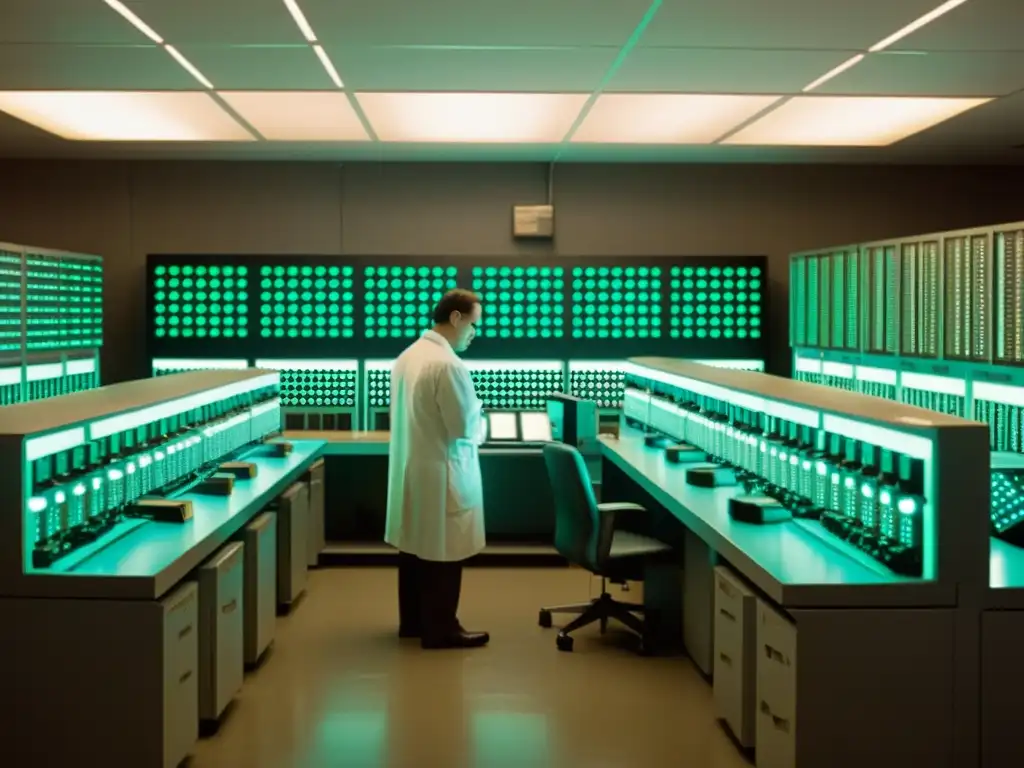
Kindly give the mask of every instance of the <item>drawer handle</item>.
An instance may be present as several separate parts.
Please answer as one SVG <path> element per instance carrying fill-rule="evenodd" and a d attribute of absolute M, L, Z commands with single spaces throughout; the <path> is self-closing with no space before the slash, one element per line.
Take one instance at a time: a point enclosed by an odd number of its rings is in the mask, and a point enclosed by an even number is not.
<path fill-rule="evenodd" d="M 179 680 L 179 684 L 183 684 L 193 675 L 192 670 L 189 670 L 180 676 Z"/>
<path fill-rule="evenodd" d="M 719 656 L 721 661 L 727 665 L 732 666 L 732 660 L 730 656 L 724 653 L 719 652 Z"/>
<path fill-rule="evenodd" d="M 729 620 L 735 622 L 737 617 L 732 613 L 724 608 L 720 608 L 719 613 Z"/>
<path fill-rule="evenodd" d="M 179 631 L 178 635 L 178 639 L 181 640 L 188 636 L 192 631 L 194 625 L 190 624 Z"/>
<path fill-rule="evenodd" d="M 237 607 L 237 599 L 233 599 L 221 608 L 222 614 L 229 614 L 233 612 Z"/>
<path fill-rule="evenodd" d="M 790 666 L 790 661 L 788 657 L 780 651 L 769 644 L 765 644 L 764 648 L 766 656 L 769 659 L 777 662 L 786 666 Z"/>
<path fill-rule="evenodd" d="M 788 734 L 790 731 L 790 720 L 787 718 L 782 718 L 772 713 L 768 704 L 762 700 L 760 704 L 760 709 L 761 713 L 769 716 L 772 720 L 773 725 L 776 729 Z"/>
<path fill-rule="evenodd" d="M 735 596 L 735 591 L 731 584 L 723 580 L 718 581 L 720 591 L 721 591 L 728 596 L 731 597 Z"/>

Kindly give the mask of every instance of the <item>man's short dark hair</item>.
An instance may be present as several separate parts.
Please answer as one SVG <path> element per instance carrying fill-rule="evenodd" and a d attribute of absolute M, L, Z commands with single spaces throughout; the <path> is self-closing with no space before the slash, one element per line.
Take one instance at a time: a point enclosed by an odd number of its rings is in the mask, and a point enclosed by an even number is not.
<path fill-rule="evenodd" d="M 458 288 L 448 291 L 440 300 L 433 311 L 433 321 L 436 325 L 450 322 L 451 314 L 456 311 L 464 315 L 470 315 L 475 305 L 480 303 L 480 298 L 475 292 L 465 289 Z"/>

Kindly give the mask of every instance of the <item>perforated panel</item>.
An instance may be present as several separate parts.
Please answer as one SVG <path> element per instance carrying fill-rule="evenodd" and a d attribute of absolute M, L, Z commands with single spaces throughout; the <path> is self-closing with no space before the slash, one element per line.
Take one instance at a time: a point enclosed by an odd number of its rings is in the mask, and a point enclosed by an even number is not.
<path fill-rule="evenodd" d="M 305 265 L 266 266 L 260 267 L 260 334 L 262 338 L 319 339 L 354 337 L 355 320 L 354 269 L 350 266 Z"/>
<path fill-rule="evenodd" d="M 762 272 L 759 267 L 713 267 L 671 267 L 669 286 L 669 334 L 671 338 L 726 339 L 759 339 L 762 335 L 761 303 L 763 287 Z"/>
<path fill-rule="evenodd" d="M 157 338 L 234 339 L 247 337 L 249 333 L 249 271 L 246 266 L 227 264 L 175 264 L 155 266 L 153 274 L 153 312 L 154 334 Z"/>
<path fill-rule="evenodd" d="M 552 393 L 564 391 L 564 376 L 560 363 L 555 368 L 550 364 L 536 366 L 522 360 L 518 365 L 502 366 L 491 364 L 481 367 L 470 362 L 470 371 L 477 394 L 487 409 L 537 410 L 545 408 L 547 396 Z"/>
<path fill-rule="evenodd" d="M 995 254 L 996 260 L 994 275 L 996 283 L 995 296 L 996 305 L 995 314 L 996 346 L 995 353 L 998 360 L 1015 363 L 1024 362 L 1024 231 L 1019 231 L 997 233 Z"/>
<path fill-rule="evenodd" d="M 611 363 L 603 364 L 597 363 L 577 364 L 570 361 L 570 394 L 580 398 L 594 401 L 599 408 L 619 409 L 622 405 L 625 377 L 620 363 Z"/>
<path fill-rule="evenodd" d="M 457 287 L 457 271 L 456 267 L 396 266 L 364 267 L 364 294 L 365 320 L 364 335 L 368 338 L 414 338 L 432 325 L 431 314 L 436 304 L 447 290 Z"/>
<path fill-rule="evenodd" d="M 530 267 L 489 266 L 472 268 L 471 289 L 480 296 L 485 307 L 481 329 L 484 334 L 504 339 L 543 338 L 562 338 L 564 334 L 564 321 L 562 309 L 565 298 L 564 268 L 560 267 Z M 573 291 L 573 301 L 584 301 L 585 290 Z"/>
<path fill-rule="evenodd" d="M 313 408 L 348 409 L 355 408 L 357 393 L 357 372 L 353 370 L 338 370 L 310 368 L 294 370 L 284 369 L 280 370 L 281 380 L 281 407 L 306 409 Z"/>
<path fill-rule="evenodd" d="M 662 334 L 661 302 L 662 272 L 661 267 L 574 267 L 572 273 L 572 337 L 578 339 L 605 339 L 660 338 Z"/>
<path fill-rule="evenodd" d="M 0 351 L 14 351 L 20 349 L 22 328 L 21 321 L 22 262 L 21 255 L 0 250 Z"/>

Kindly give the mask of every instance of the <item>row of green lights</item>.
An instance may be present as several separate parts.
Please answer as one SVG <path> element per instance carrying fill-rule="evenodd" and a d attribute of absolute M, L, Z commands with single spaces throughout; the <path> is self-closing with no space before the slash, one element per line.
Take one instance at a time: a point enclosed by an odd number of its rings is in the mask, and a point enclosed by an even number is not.
<path fill-rule="evenodd" d="M 685 317 L 680 320 L 679 318 L 671 318 L 670 322 L 671 326 L 675 327 L 681 325 L 685 327 L 698 326 L 698 327 L 709 326 L 715 327 L 722 326 L 730 327 L 734 326 L 744 327 L 748 325 L 751 327 L 760 327 L 761 323 L 759 318 L 753 318 L 739 317 L 735 318 L 729 317 L 722 318 L 716 317 L 709 318 L 702 316 L 695 318 Z"/>
<path fill-rule="evenodd" d="M 216 276 L 220 275 L 227 276 L 237 275 L 244 276 L 248 274 L 248 268 L 244 266 L 223 265 L 211 266 L 174 265 L 166 266 L 161 265 L 154 268 L 154 275 L 161 276 L 166 274 L 172 276 L 183 275 L 187 276 L 194 275 L 201 276 L 205 275 Z"/>
<path fill-rule="evenodd" d="M 718 338 L 757 339 L 761 337 L 761 331 L 754 329 L 749 331 L 742 329 L 723 329 L 713 328 L 709 330 L 703 328 L 693 329 L 687 328 L 680 331 L 673 329 L 670 332 L 670 338 L 698 338 L 702 339 L 707 338 Z"/>
<path fill-rule="evenodd" d="M 662 271 L 660 267 L 620 267 L 616 266 L 614 267 L 574 267 L 572 273 L 574 277 L 580 276 L 591 277 L 597 276 L 626 277 L 657 277 L 661 275 Z"/>
<path fill-rule="evenodd" d="M 560 303 L 564 298 L 564 294 L 557 292 L 554 293 L 550 292 L 523 291 L 515 290 L 511 291 L 503 290 L 484 290 L 479 292 L 484 300 L 499 301 L 504 301 L 527 302 L 532 304 L 543 303 Z"/>
<path fill-rule="evenodd" d="M 288 290 L 292 291 L 299 290 L 308 291 L 312 290 L 321 291 L 328 290 L 351 289 L 355 283 L 351 280 L 345 280 L 330 278 L 312 278 L 292 279 L 278 278 L 261 280 L 260 285 L 261 290 Z"/>
<path fill-rule="evenodd" d="M 267 291 L 260 294 L 260 299 L 266 307 L 271 302 L 296 302 L 300 301 L 305 303 L 314 302 L 354 302 L 354 296 L 351 292 L 323 291 L 312 292 L 308 291 L 291 291 L 287 292 L 281 291 L 271 292 Z"/>
<path fill-rule="evenodd" d="M 243 328 L 235 329 L 229 327 L 221 329 L 215 328 L 208 329 L 202 328 L 196 329 L 194 332 L 192 328 L 177 329 L 179 328 L 173 327 L 166 329 L 159 327 L 155 329 L 155 334 L 158 338 L 169 337 L 173 338 L 180 337 L 188 338 L 195 337 L 203 338 L 207 336 L 213 338 L 221 337 L 230 338 L 238 337 L 243 338 L 248 335 L 247 330 Z"/>
<path fill-rule="evenodd" d="M 474 279 L 472 283 L 472 289 L 477 292 L 498 290 L 507 291 L 513 290 L 518 291 L 529 291 L 534 292 L 538 291 L 549 292 L 553 290 L 560 290 L 564 288 L 565 281 L 558 279 L 551 280 L 547 279 L 492 279 L 482 280 Z"/>
<path fill-rule="evenodd" d="M 340 317 L 333 315 L 328 317 L 322 316 L 312 317 L 308 316 L 302 317 L 291 316 L 287 317 L 261 317 L 260 324 L 265 327 L 282 327 L 286 326 L 293 327 L 301 326 L 306 327 L 330 327 L 343 326 L 350 327 L 354 325 L 353 317 Z"/>
<path fill-rule="evenodd" d="M 457 267 L 452 266 L 448 267 L 421 267 L 407 266 L 375 267 L 369 266 L 364 269 L 364 275 L 370 277 L 376 276 L 385 277 L 389 275 L 393 277 L 399 277 L 401 276 L 412 277 L 418 276 L 425 277 L 429 275 L 436 276 L 441 276 L 445 275 L 453 277 L 457 274 Z"/>
<path fill-rule="evenodd" d="M 241 326 L 245 326 L 245 322 L 242 318 L 236 322 L 236 318 L 229 316 L 222 317 L 218 316 L 206 317 L 201 315 L 197 316 L 187 315 L 180 317 L 175 315 L 169 317 L 159 316 L 153 319 L 156 326 L 162 326 L 166 325 L 173 326 L 204 326 L 209 325 L 214 327 L 219 326 L 232 327 L 236 325 Z"/>
<path fill-rule="evenodd" d="M 174 289 L 191 289 L 202 290 L 208 288 L 212 290 L 221 289 L 229 290 L 234 289 L 244 289 L 248 287 L 248 281 L 244 278 L 230 278 L 220 279 L 216 278 L 208 280 L 200 278 L 194 280 L 190 278 L 179 279 L 175 278 L 165 279 L 161 278 L 154 281 L 154 288 L 160 290 L 165 288 Z"/>
<path fill-rule="evenodd" d="M 606 329 L 590 329 L 584 330 L 574 329 L 572 338 L 611 338 L 615 339 L 624 338 L 628 339 L 635 338 L 661 338 L 661 331 L 658 329 L 652 329 L 626 330 L 614 329 L 610 330 Z"/>
<path fill-rule="evenodd" d="M 371 329 L 366 329 L 363 335 L 367 338 L 413 338 L 420 334 L 418 329 L 409 329 L 391 328 L 390 330 L 382 328 L 377 330 Z"/>
<path fill-rule="evenodd" d="M 437 278 L 428 280 L 416 279 L 404 279 L 400 278 L 390 279 L 365 279 L 363 285 L 366 290 L 389 290 L 393 291 L 404 290 L 420 290 L 431 289 L 435 291 L 442 291 L 451 289 L 456 287 L 456 282 L 452 279 Z"/>
<path fill-rule="evenodd" d="M 309 303 L 299 304 L 295 303 L 289 304 L 277 303 L 272 305 L 268 304 L 261 305 L 260 311 L 264 315 L 327 315 L 351 315 L 353 311 L 353 304 L 333 304 L 321 303 L 313 304 Z"/>
<path fill-rule="evenodd" d="M 576 279 L 572 283 L 573 290 L 597 290 L 626 291 L 630 292 L 638 290 L 659 290 L 662 284 L 660 280 L 634 279 L 620 280 L 596 280 L 592 279 L 584 280 Z"/>
<path fill-rule="evenodd" d="M 716 279 L 708 280 L 700 279 L 694 280 L 689 279 L 681 281 L 675 280 L 670 281 L 670 287 L 675 290 L 680 289 L 730 289 L 735 288 L 740 290 L 749 289 L 756 290 L 761 287 L 761 281 L 758 279 L 749 279 L 751 280 L 739 279 L 735 280 L 729 279 L 720 280 Z"/>
<path fill-rule="evenodd" d="M 196 304 L 186 303 L 182 304 L 172 303 L 166 305 L 160 304 L 154 305 L 154 312 L 158 317 L 165 314 L 174 315 L 182 313 L 187 314 L 209 314 L 214 315 L 247 314 L 249 308 L 243 304 L 234 305 L 213 303 L 208 305 L 201 303 Z"/>
<path fill-rule="evenodd" d="M 262 266 L 259 273 L 263 277 L 294 277 L 298 276 L 305 277 L 321 277 L 328 276 L 332 277 L 343 276 L 350 277 L 354 275 L 354 268 L 350 266 L 297 266 L 293 265 L 288 267 L 282 266 Z"/>
<path fill-rule="evenodd" d="M 560 329 L 554 329 L 544 328 L 540 329 L 530 328 L 525 329 L 519 328 L 509 329 L 511 328 L 503 327 L 497 330 L 491 331 L 484 335 L 489 335 L 503 339 L 520 339 L 527 338 L 534 339 L 538 338 L 545 339 L 550 339 L 554 338 L 559 339 L 564 337 L 564 332 Z"/>
<path fill-rule="evenodd" d="M 487 267 L 474 267 L 471 274 L 474 278 L 483 276 L 492 277 L 498 276 L 503 277 L 561 277 L 565 270 L 561 267 L 538 267 L 534 266 L 524 267 L 518 266 L 514 267 L 504 266 L 489 266 Z"/>
<path fill-rule="evenodd" d="M 354 331 L 349 328 L 340 329 L 338 328 L 291 328 L 287 329 L 277 328 L 273 329 L 267 328 L 262 328 L 260 332 L 261 337 L 266 338 L 345 338 L 350 339 L 354 337 Z"/>
<path fill-rule="evenodd" d="M 736 276 L 741 277 L 747 276 L 756 277 L 762 273 L 760 267 L 732 267 L 728 266 L 722 267 L 695 267 L 685 266 L 683 267 L 673 266 L 670 271 L 671 276 L 677 276 L 681 275 L 685 277 L 694 276 L 702 277 L 707 276 L 717 277 L 721 276 L 728 277 Z"/>
<path fill-rule="evenodd" d="M 755 316 L 760 314 L 760 308 L 756 306 L 749 307 L 742 305 L 737 306 L 712 304 L 713 305 L 697 305 L 699 306 L 688 305 L 678 309 L 673 306 L 672 316 L 680 315 L 709 314 L 715 315 L 720 314 L 732 315 L 734 314 L 744 316 L 748 314 Z"/>
<path fill-rule="evenodd" d="M 573 324 L 574 328 L 593 327 L 625 327 L 629 328 L 638 327 L 642 328 L 653 327 L 659 327 L 661 324 L 661 320 L 657 318 L 651 318 L 613 317 L 609 318 L 604 316 L 597 318 L 590 317 L 574 319 Z"/>
<path fill-rule="evenodd" d="M 700 302 L 709 301 L 721 301 L 719 300 L 747 302 L 748 299 L 756 304 L 760 301 L 760 294 L 755 292 L 748 294 L 745 292 L 734 293 L 730 291 L 721 292 L 715 291 L 708 292 L 700 291 L 696 293 L 690 292 L 685 292 L 681 294 L 675 293 L 670 294 L 670 300 L 674 303 L 681 301 L 688 303 L 695 301 Z"/>

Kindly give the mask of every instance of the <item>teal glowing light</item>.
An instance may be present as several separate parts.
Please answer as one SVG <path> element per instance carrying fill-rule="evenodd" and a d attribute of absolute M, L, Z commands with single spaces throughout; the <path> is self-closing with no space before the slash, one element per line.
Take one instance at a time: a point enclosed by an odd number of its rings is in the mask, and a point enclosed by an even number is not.
<path fill-rule="evenodd" d="M 365 309 L 364 334 L 365 338 L 414 338 L 432 325 L 431 315 L 436 304 L 447 291 L 457 287 L 457 267 L 399 266 L 369 266 L 364 268 L 363 295 Z"/>
<path fill-rule="evenodd" d="M 221 264 L 186 264 L 155 268 L 152 287 L 154 335 L 158 338 L 220 339 L 239 339 L 249 336 L 248 300 L 250 288 L 249 267 Z"/>
<path fill-rule="evenodd" d="M 472 268 L 471 288 L 481 296 L 484 308 L 481 331 L 489 336 L 504 339 L 537 339 L 562 338 L 564 333 L 562 308 L 565 300 L 564 268 L 530 266 L 524 267 L 492 266 Z"/>
<path fill-rule="evenodd" d="M 673 267 L 669 270 L 668 334 L 670 338 L 743 340 L 762 338 L 763 287 L 760 267 L 711 266 L 707 267 Z"/>
<path fill-rule="evenodd" d="M 571 290 L 569 300 L 572 307 L 572 337 L 579 339 L 611 339 L 662 338 L 661 300 L 662 296 L 662 269 L 658 267 L 614 267 L 573 267 Z"/>
<path fill-rule="evenodd" d="M 264 265 L 260 270 L 260 335 L 264 338 L 291 339 L 326 339 L 353 338 L 355 334 L 355 319 L 354 268 L 350 266 L 304 265 L 277 266 Z"/>

